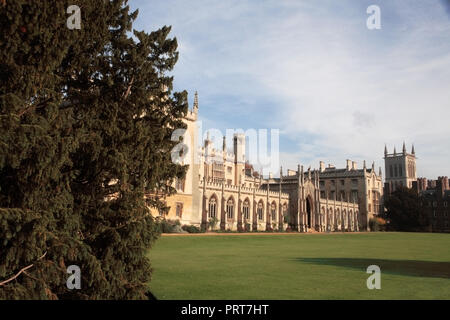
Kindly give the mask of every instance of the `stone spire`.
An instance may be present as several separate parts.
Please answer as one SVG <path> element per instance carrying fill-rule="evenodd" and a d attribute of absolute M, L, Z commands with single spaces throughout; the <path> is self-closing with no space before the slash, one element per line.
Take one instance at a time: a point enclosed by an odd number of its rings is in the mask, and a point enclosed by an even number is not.
<path fill-rule="evenodd" d="M 375 172 L 375 161 L 373 161 L 372 166 L 372 172 Z"/>
<path fill-rule="evenodd" d="M 384 152 L 385 158 L 387 156 L 388 152 L 386 144 L 385 145 Z"/>
<path fill-rule="evenodd" d="M 406 149 L 405 142 L 403 142 L 403 146 L 402 151 L 403 155 L 406 155 Z"/>
<path fill-rule="evenodd" d="M 414 156 L 415 155 L 415 151 L 414 144 L 412 144 L 412 148 L 411 152 Z"/>
<path fill-rule="evenodd" d="M 195 92 L 194 101 L 193 108 L 194 112 L 198 112 L 199 105 L 198 102 L 198 93 L 197 91 Z"/>
<path fill-rule="evenodd" d="M 208 129 L 206 139 L 204 141 L 204 146 L 205 148 L 209 146 L 211 142 L 210 139 L 210 133 Z"/>
<path fill-rule="evenodd" d="M 380 166 L 379 168 L 379 177 L 383 176 L 382 175 L 382 170 Z"/>
<path fill-rule="evenodd" d="M 394 145 L 394 155 L 396 155 L 396 147 Z"/>
<path fill-rule="evenodd" d="M 280 180 L 279 187 L 280 195 L 281 197 L 282 186 L 283 170 L 282 166 L 280 166 Z"/>
<path fill-rule="evenodd" d="M 226 148 L 226 137 L 224 134 L 223 139 L 223 152 L 225 153 L 227 149 Z M 225 154 L 224 155 L 225 157 Z"/>

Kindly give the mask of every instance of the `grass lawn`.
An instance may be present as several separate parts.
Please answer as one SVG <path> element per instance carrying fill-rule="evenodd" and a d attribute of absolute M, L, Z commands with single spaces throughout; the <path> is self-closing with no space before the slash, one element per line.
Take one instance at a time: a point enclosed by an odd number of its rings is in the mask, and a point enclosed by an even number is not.
<path fill-rule="evenodd" d="M 349 234 L 241 235 L 185 236 L 162 236 L 150 252 L 150 256 L 154 270 L 150 288 L 158 299 L 450 299 L 450 234 L 412 233 L 369 233 Z M 381 290 L 369 290 L 366 285 L 367 277 L 366 268 L 373 264 L 381 267 Z"/>

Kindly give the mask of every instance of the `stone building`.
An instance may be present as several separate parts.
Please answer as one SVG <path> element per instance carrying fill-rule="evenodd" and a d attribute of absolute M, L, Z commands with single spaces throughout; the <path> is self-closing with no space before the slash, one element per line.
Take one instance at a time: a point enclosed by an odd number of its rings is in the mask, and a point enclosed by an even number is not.
<path fill-rule="evenodd" d="M 413 184 L 413 188 L 419 193 L 420 201 L 421 206 L 429 218 L 431 231 L 436 232 L 450 232 L 450 191 L 449 180 L 447 176 L 442 176 L 435 180 L 428 180 L 425 178 L 418 178 L 417 184 Z"/>
<path fill-rule="evenodd" d="M 358 203 L 343 200 L 320 198 L 320 178 L 319 171 L 309 169 L 305 172 L 300 164 L 297 171 L 288 170 L 287 176 L 280 169 L 280 178 L 269 178 L 261 187 L 271 190 L 275 190 L 279 189 L 289 194 L 289 210 L 290 214 L 287 218 L 290 228 L 295 231 L 306 232 L 313 230 L 321 232 L 340 231 L 359 231 L 359 223 L 358 223 L 360 211 Z"/>
<path fill-rule="evenodd" d="M 382 197 L 383 199 L 383 186 L 381 168 L 379 168 L 378 175 L 375 170 L 375 163 L 372 163 L 371 168 L 367 168 L 365 160 L 362 169 L 358 169 L 356 161 L 347 160 L 346 167 L 337 169 L 332 165 L 325 166 L 324 162 L 320 162 L 319 178 L 320 196 L 323 199 L 353 202 L 357 203 L 360 209 L 359 218 L 359 224 L 362 229 L 367 230 L 369 219 L 382 212 L 383 208 Z"/>
<path fill-rule="evenodd" d="M 298 166 L 297 170 L 288 170 L 285 175 L 280 169 L 280 177 L 275 179 L 271 176 L 264 178 L 254 170 L 251 164 L 247 163 L 245 152 L 245 135 L 234 133 L 232 150 L 227 149 L 225 137 L 221 148 L 217 148 L 208 135 L 201 146 L 197 146 L 198 136 L 197 124 L 199 104 L 196 92 L 193 109 L 189 111 L 184 120 L 187 127 L 182 136 L 187 152 L 181 163 L 189 165 L 186 177 L 183 181 L 175 181 L 174 186 L 178 193 L 164 198 L 169 209 L 168 213 L 151 210 L 153 215 L 162 215 L 169 219 L 178 219 L 183 224 L 189 224 L 207 228 L 211 220 L 217 220 L 217 229 L 246 231 L 263 230 L 290 230 L 303 232 L 348 231 L 358 231 L 361 226 L 366 227 L 367 213 L 379 206 L 379 202 L 371 202 L 372 190 L 378 192 L 374 199 L 380 200 L 379 184 L 381 177 L 375 174 L 373 169 L 349 170 L 342 176 L 338 171 L 328 170 L 303 170 L 303 166 Z M 325 188 L 331 180 L 339 181 L 341 175 L 346 188 Z M 357 179 L 357 195 L 352 198 L 353 187 L 351 179 Z M 332 197 L 332 191 L 337 192 Z M 364 214 L 361 218 L 361 210 Z"/>
<path fill-rule="evenodd" d="M 385 193 L 389 194 L 394 191 L 401 186 L 409 188 L 413 188 L 413 182 L 417 182 L 416 169 L 416 157 L 415 152 L 414 145 L 412 145 L 411 153 L 407 153 L 405 143 L 403 143 L 402 153 L 397 153 L 395 146 L 392 154 L 389 154 L 386 145 L 384 153 L 385 169 Z"/>

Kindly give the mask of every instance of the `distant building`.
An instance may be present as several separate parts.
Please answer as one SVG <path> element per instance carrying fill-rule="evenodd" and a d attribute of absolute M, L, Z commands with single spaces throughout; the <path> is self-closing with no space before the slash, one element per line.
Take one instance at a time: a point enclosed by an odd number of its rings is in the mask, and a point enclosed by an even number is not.
<path fill-rule="evenodd" d="M 323 199 L 345 201 L 358 203 L 360 210 L 359 222 L 361 229 L 366 230 L 369 225 L 369 219 L 382 212 L 383 183 L 381 169 L 380 167 L 377 175 L 374 162 L 371 167 L 367 169 L 365 160 L 362 169 L 357 169 L 357 163 L 351 160 L 347 160 L 346 168 L 337 169 L 332 165 L 325 166 L 324 162 L 320 162 L 319 179 L 320 177 L 320 197 Z"/>
<path fill-rule="evenodd" d="M 202 146 L 197 146 L 198 97 L 196 93 L 193 109 L 189 111 L 184 120 L 187 128 L 183 141 L 191 152 L 185 157 L 189 165 L 185 180 L 173 183 L 178 193 L 169 197 L 159 194 L 151 194 L 147 196 L 163 198 L 169 208 L 168 212 L 151 208 L 153 216 L 159 215 L 169 219 L 177 219 L 183 224 L 191 224 L 206 228 L 211 219 L 216 219 L 218 223 L 217 227 L 222 230 L 244 230 L 251 231 L 288 229 L 301 232 L 348 231 L 359 231 L 361 224 L 365 228 L 367 224 L 367 212 L 379 207 L 381 176 L 376 176 L 373 169 L 354 170 L 345 173 L 342 177 L 348 188 L 330 188 L 329 196 L 321 197 L 321 174 L 325 182 L 330 177 L 331 171 L 305 170 L 299 165 L 297 170 L 288 170 L 285 175 L 280 168 L 280 178 L 273 178 L 271 173 L 267 179 L 261 176 L 246 159 L 245 135 L 234 134 L 232 150 L 228 149 L 224 138 L 222 148 L 216 148 L 210 138 L 205 139 Z M 373 188 L 378 188 L 375 203 L 371 200 Z M 353 189 L 352 179 L 356 180 L 355 197 L 351 197 Z M 360 218 L 360 205 L 365 215 Z M 332 189 L 336 192 L 334 198 L 330 197 Z"/>
<path fill-rule="evenodd" d="M 432 188 L 430 187 L 425 190 L 419 190 L 420 202 L 423 209 L 428 215 L 431 223 L 431 227 L 433 232 L 450 232 L 450 191 L 448 177 L 439 177 L 435 182 L 436 187 Z"/>
<path fill-rule="evenodd" d="M 389 154 L 386 145 L 384 150 L 385 172 L 385 194 L 389 194 L 394 191 L 399 187 L 413 188 L 413 183 L 417 181 L 416 172 L 416 157 L 415 152 L 414 145 L 412 145 L 411 153 L 407 153 L 405 143 L 403 143 L 402 153 L 397 153 L 395 146 L 392 154 Z"/>

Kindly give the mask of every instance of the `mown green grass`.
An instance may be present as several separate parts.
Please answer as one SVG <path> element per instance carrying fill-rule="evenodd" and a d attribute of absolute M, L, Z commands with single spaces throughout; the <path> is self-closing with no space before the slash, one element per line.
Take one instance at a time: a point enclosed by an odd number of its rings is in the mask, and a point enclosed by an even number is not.
<path fill-rule="evenodd" d="M 450 299 L 450 234 L 400 233 L 370 233 L 352 234 L 341 234 L 254 235 L 250 236 L 191 236 L 161 237 L 149 253 L 154 271 L 150 287 L 157 299 Z M 371 264 L 379 265 L 381 269 L 381 290 L 369 290 L 366 285 L 366 280 L 370 275 L 366 273 L 366 268 Z"/>

